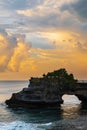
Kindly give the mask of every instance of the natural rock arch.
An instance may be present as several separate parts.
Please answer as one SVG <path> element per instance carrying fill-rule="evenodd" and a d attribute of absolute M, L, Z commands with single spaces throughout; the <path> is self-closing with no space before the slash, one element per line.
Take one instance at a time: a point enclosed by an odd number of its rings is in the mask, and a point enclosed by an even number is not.
<path fill-rule="evenodd" d="M 66 94 L 62 95 L 63 103 L 66 104 L 80 104 L 81 103 L 81 99 L 80 101 L 79 99 L 76 95 L 72 94 L 68 94 L 64 93 Z"/>
<path fill-rule="evenodd" d="M 28 88 L 25 88 L 21 91 L 12 95 L 11 99 L 7 100 L 6 99 L 6 104 L 11 107 L 17 107 L 22 106 L 20 107 L 37 108 L 53 108 L 57 108 L 61 104 L 63 103 L 62 96 L 62 95 L 67 94 L 76 95 L 79 99 L 80 100 L 84 102 L 87 102 L 87 91 L 85 91 L 87 87 L 86 88 L 87 84 L 85 86 L 83 91 L 83 85 L 80 85 L 74 78 L 73 74 L 68 74 L 66 70 L 64 69 L 60 69 L 52 72 L 48 72 L 48 73 L 43 75 L 43 77 L 39 78 L 38 77 L 34 78 L 33 77 L 31 78 L 29 83 Z"/>

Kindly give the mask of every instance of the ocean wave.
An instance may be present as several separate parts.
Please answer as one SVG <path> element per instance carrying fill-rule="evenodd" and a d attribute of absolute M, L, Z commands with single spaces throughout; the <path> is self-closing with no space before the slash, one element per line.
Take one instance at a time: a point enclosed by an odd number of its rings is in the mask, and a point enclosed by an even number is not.
<path fill-rule="evenodd" d="M 40 130 L 42 129 L 38 127 L 38 124 L 27 123 L 20 121 L 14 121 L 16 122 L 7 123 L 3 122 L 5 123 L 1 122 L 0 123 L 0 130 Z"/>
<path fill-rule="evenodd" d="M 6 106 L 5 102 L 0 102 L 0 106 Z"/>

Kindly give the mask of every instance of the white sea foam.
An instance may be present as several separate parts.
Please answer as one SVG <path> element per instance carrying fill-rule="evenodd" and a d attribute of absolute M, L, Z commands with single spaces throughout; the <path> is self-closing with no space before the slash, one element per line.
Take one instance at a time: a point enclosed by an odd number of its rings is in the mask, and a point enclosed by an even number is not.
<path fill-rule="evenodd" d="M 52 122 L 48 122 L 50 123 L 43 124 L 41 125 L 46 125 L 47 126 L 52 125 Z"/>
<path fill-rule="evenodd" d="M 6 123 L 0 122 L 0 130 L 41 130 L 41 128 L 39 128 L 37 124 L 27 123 L 20 121 L 14 121 L 16 122 Z"/>

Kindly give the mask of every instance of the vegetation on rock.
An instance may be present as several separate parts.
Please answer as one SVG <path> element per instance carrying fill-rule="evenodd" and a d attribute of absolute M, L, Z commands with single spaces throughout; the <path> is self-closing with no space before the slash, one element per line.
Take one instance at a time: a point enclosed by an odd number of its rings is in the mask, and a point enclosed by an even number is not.
<path fill-rule="evenodd" d="M 12 95 L 11 99 L 7 100 L 6 99 L 6 103 L 8 106 L 15 107 L 19 106 L 20 107 L 37 108 L 45 108 L 43 107 L 50 108 L 56 108 L 61 104 L 63 103 L 62 96 L 64 94 L 70 92 L 68 93 L 72 93 L 75 89 L 75 88 L 77 85 L 77 80 L 75 80 L 73 74 L 68 74 L 66 70 L 64 69 L 58 69 L 60 70 L 56 70 L 52 72 L 48 72 L 47 74 L 43 74 L 43 77 L 37 78 L 39 77 L 33 78 L 35 77 L 31 77 L 30 82 L 28 86 L 28 88 L 25 88 L 21 91 Z"/>
<path fill-rule="evenodd" d="M 76 78 L 75 80 L 73 74 L 67 74 L 69 73 L 65 70 L 67 69 L 61 68 L 63 69 L 56 70 L 52 72 L 48 72 L 47 74 L 43 74 L 43 77 L 41 78 L 31 78 L 30 80 L 30 84 L 33 84 L 33 86 L 41 86 L 41 84 L 42 84 L 47 87 L 50 88 L 54 87 L 59 89 L 61 91 L 74 91 L 75 88 L 77 83 L 77 82 Z"/>

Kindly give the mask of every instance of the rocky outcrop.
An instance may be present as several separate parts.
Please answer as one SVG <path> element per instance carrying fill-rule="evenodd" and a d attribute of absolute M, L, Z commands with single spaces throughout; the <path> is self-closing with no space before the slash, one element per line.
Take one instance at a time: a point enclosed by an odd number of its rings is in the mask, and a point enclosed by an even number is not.
<path fill-rule="evenodd" d="M 68 74 L 65 69 L 61 69 L 47 74 L 46 76 L 44 73 L 43 77 L 39 78 L 31 78 L 29 82 L 28 88 L 25 88 L 21 91 L 17 93 L 12 94 L 12 97 L 8 100 L 6 100 L 6 104 L 10 107 L 18 107 L 35 108 L 57 108 L 63 103 L 62 96 L 65 94 L 71 94 L 75 95 L 81 100 L 84 102 L 87 102 L 87 91 L 85 91 L 86 86 L 85 85 L 83 90 L 83 86 L 82 88 L 81 84 L 77 83 L 77 82 L 74 78 L 72 74 Z"/>
<path fill-rule="evenodd" d="M 79 98 L 79 101 L 80 99 L 83 103 L 87 103 L 87 83 L 85 82 L 83 83 L 78 83 L 77 87 L 74 94 Z"/>
<path fill-rule="evenodd" d="M 11 99 L 7 100 L 6 99 L 6 104 L 10 107 L 19 107 L 34 108 L 55 108 L 59 107 L 62 102 L 63 104 L 63 99 L 62 101 L 60 90 L 53 84 L 52 83 L 50 79 L 49 78 L 46 82 L 46 79 L 42 78 L 31 78 L 30 83 L 28 87 L 29 88 L 25 88 L 21 91 L 17 93 L 12 94 L 12 95 Z"/>

